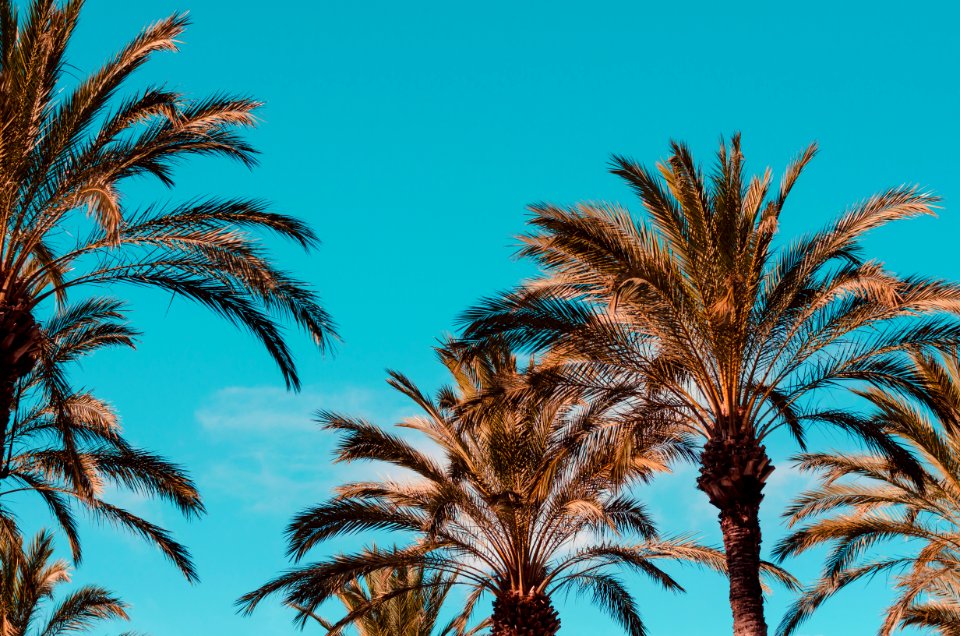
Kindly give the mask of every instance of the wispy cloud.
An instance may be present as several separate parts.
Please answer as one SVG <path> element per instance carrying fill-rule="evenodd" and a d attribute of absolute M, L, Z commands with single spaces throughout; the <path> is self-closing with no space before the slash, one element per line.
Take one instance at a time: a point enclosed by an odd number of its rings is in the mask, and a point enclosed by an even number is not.
<path fill-rule="evenodd" d="M 801 492 L 814 486 L 817 478 L 811 473 L 803 472 L 791 463 L 785 461 L 778 464 L 776 468 L 769 478 L 765 491 L 765 502 L 769 508 L 781 511 Z"/>
<path fill-rule="evenodd" d="M 196 413 L 196 418 L 205 432 L 216 434 L 223 433 L 252 433 L 269 432 L 275 435 L 292 431 L 314 430 L 313 413 L 320 409 L 336 411 L 367 417 L 381 410 L 378 401 L 385 397 L 367 389 L 349 388 L 334 392 L 307 390 L 296 394 L 274 387 L 228 387 L 218 391 Z"/>
<path fill-rule="evenodd" d="M 415 411 L 387 387 L 380 391 L 347 387 L 332 391 L 309 388 L 296 395 L 271 387 L 229 387 L 215 392 L 194 416 L 218 454 L 197 474 L 203 492 L 228 499 L 251 512 L 273 515 L 289 515 L 292 511 L 325 499 L 334 487 L 345 480 L 386 476 L 386 468 L 356 465 L 346 466 L 333 464 L 334 435 L 322 430 L 314 421 L 314 413 L 322 408 L 388 425 Z"/>

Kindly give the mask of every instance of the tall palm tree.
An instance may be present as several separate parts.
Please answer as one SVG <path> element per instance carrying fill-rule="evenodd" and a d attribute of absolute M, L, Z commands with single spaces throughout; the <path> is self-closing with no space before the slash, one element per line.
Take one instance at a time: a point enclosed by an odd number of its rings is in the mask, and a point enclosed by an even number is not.
<path fill-rule="evenodd" d="M 91 298 L 75 304 L 62 306 L 43 324 L 38 326 L 38 362 L 16 385 L 10 426 L 4 447 L 0 451 L 0 526 L 13 528 L 15 515 L 9 502 L 17 500 L 18 492 L 38 495 L 69 540 L 75 562 L 82 558 L 74 511 L 78 505 L 95 519 L 128 529 L 157 546 L 191 581 L 197 577 L 187 550 L 164 529 L 107 501 L 104 494 L 119 489 L 128 489 L 172 503 L 184 516 L 195 517 L 205 510 L 192 480 L 180 467 L 155 454 L 134 447 L 125 440 L 114 408 L 88 391 L 74 390 L 69 379 L 70 366 L 83 356 L 110 346 L 133 346 L 134 333 L 124 319 L 122 304 L 113 299 Z"/>
<path fill-rule="evenodd" d="M 57 588 L 70 581 L 70 566 L 63 560 L 53 560 L 52 534 L 44 531 L 36 535 L 25 550 L 20 540 L 0 542 L 0 632 L 6 636 L 57 636 L 89 631 L 102 621 L 117 619 L 128 620 L 125 603 L 109 591 L 98 586 L 82 586 L 69 593 L 47 611 L 44 607 L 53 601 Z"/>
<path fill-rule="evenodd" d="M 826 600 L 851 583 L 886 574 L 895 580 L 896 598 L 887 610 L 879 634 L 886 635 L 903 626 L 933 626 L 946 635 L 960 634 L 960 363 L 953 354 L 945 357 L 916 354 L 913 359 L 913 398 L 873 389 L 863 393 L 876 408 L 876 422 L 917 454 L 923 467 L 919 483 L 907 478 L 888 458 L 871 454 L 807 454 L 800 457 L 801 468 L 821 474 L 821 485 L 802 494 L 788 512 L 790 524 L 805 524 L 778 545 L 776 553 L 781 559 L 823 545 L 832 546 L 821 578 L 790 608 L 778 631 L 789 635 Z M 897 556 L 895 545 L 903 550 Z"/>
<path fill-rule="evenodd" d="M 659 175 L 623 157 L 614 157 L 613 170 L 635 190 L 648 214 L 643 219 L 618 206 L 586 203 L 567 208 L 546 204 L 531 207 L 533 231 L 525 237 L 522 253 L 542 267 L 542 276 L 512 292 L 485 301 L 464 315 L 467 340 L 501 337 L 520 350 L 551 348 L 550 364 L 562 365 L 561 381 L 602 394 L 607 389 L 626 394 L 649 411 L 677 419 L 703 441 L 698 485 L 717 509 L 727 557 L 734 635 L 766 634 L 760 581 L 761 537 L 758 517 L 764 486 L 773 468 L 763 443 L 772 432 L 785 426 L 803 447 L 803 430 L 810 424 L 832 425 L 855 435 L 907 465 L 911 458 L 866 421 L 836 408 L 818 408 L 817 392 L 847 382 L 898 383 L 904 370 L 903 348 L 954 343 L 960 334 L 956 321 L 933 312 L 960 310 L 960 289 L 952 284 L 914 277 L 900 279 L 860 254 L 863 234 L 890 221 L 930 213 L 936 198 L 912 188 L 895 188 L 860 203 L 823 229 L 781 247 L 774 243 L 785 201 L 816 148 L 812 145 L 788 166 L 779 189 L 771 189 L 771 172 L 746 180 L 739 135 L 729 145 L 722 142 L 714 171 L 705 176 L 684 144 L 673 143 L 670 158 L 658 165 Z"/>
<path fill-rule="evenodd" d="M 403 375 L 392 373 L 388 383 L 418 405 L 425 415 L 404 420 L 400 425 L 420 432 L 439 452 L 428 451 L 367 421 L 324 412 L 319 419 L 326 429 L 341 433 L 338 461 L 378 460 L 403 470 L 404 474 L 390 479 L 345 484 L 335 498 L 300 513 L 288 527 L 289 553 L 298 561 L 326 540 L 361 531 L 396 530 L 411 536 L 409 545 L 336 556 L 301 567 L 279 577 L 240 599 L 247 613 L 272 594 L 281 593 L 285 602 L 308 611 L 337 593 L 355 577 L 383 568 L 420 567 L 448 574 L 472 589 L 456 626 L 463 628 L 482 594 L 493 594 L 492 635 L 497 636 L 553 636 L 561 625 L 552 601 L 555 592 L 566 589 L 588 594 L 632 636 L 646 633 L 634 599 L 614 570 L 623 567 L 646 575 L 669 590 L 680 590 L 679 584 L 655 564 L 659 560 L 680 560 L 723 569 L 723 553 L 682 539 L 660 539 L 643 505 L 626 491 L 628 486 L 665 469 L 668 462 L 688 454 L 683 438 L 669 423 L 638 432 L 610 425 L 619 416 L 618 402 L 584 401 L 582 394 L 548 395 L 522 390 L 536 370 L 518 371 L 516 359 L 503 347 L 491 346 L 479 356 L 463 357 L 454 346 L 439 353 L 454 382 L 431 399 Z"/>
<path fill-rule="evenodd" d="M 349 614 L 357 616 L 353 623 L 359 636 L 445 636 L 454 632 L 456 626 L 454 621 L 438 632 L 440 614 L 442 607 L 454 585 L 454 580 L 442 573 L 429 573 L 422 568 L 401 567 L 396 569 L 387 568 L 371 572 L 349 582 L 337 595 Z M 334 627 L 336 623 L 327 620 L 308 610 L 302 609 L 300 616 L 302 621 L 311 618 L 325 628 L 329 636 L 335 636 L 343 631 Z M 460 631 L 465 636 L 474 636 L 487 626 L 485 622 L 468 631 Z M 378 605 L 377 601 L 382 598 L 388 599 Z"/>
<path fill-rule="evenodd" d="M 178 14 L 149 26 L 92 75 L 71 83 L 65 54 L 84 1 L 34 0 L 21 12 L 14 0 L 0 0 L 0 447 L 5 446 L 15 383 L 32 369 L 38 351 L 38 313 L 46 300 L 61 304 L 72 287 L 124 283 L 153 287 L 199 302 L 234 323 L 249 329 L 263 344 L 279 366 L 288 386 L 299 387 L 297 371 L 276 319 L 289 316 L 322 346 L 332 335 L 330 319 L 309 288 L 278 269 L 248 230 L 274 233 L 308 248 L 317 242 L 313 232 L 297 219 L 267 211 L 263 202 L 245 199 L 197 200 L 171 207 L 150 204 L 137 212 L 121 196 L 122 185 L 132 177 L 151 176 L 168 186 L 174 186 L 173 165 L 193 155 L 224 156 L 253 166 L 256 154 L 238 132 L 254 124 L 255 101 L 219 96 L 192 101 L 161 85 L 119 96 L 133 73 L 158 51 L 173 51 L 188 20 Z"/>

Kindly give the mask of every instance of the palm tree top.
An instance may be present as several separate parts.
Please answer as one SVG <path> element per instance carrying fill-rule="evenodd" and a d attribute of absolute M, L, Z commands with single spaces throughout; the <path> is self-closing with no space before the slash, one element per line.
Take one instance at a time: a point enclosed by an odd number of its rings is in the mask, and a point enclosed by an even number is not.
<path fill-rule="evenodd" d="M 353 625 L 359 636 L 446 636 L 454 633 L 457 626 L 456 618 L 446 626 L 440 626 L 440 615 L 443 605 L 454 585 L 454 578 L 441 573 L 431 573 L 422 568 L 401 567 L 392 569 L 388 568 L 371 572 L 351 581 L 336 595 L 351 615 L 356 616 Z M 342 631 L 336 627 L 337 622 L 331 622 L 304 608 L 296 607 L 303 622 L 311 618 L 324 628 L 329 636 L 334 636 Z M 473 636 L 489 625 L 484 621 L 471 629 L 455 631 L 460 636 Z"/>
<path fill-rule="evenodd" d="M 174 166 L 190 156 L 226 157 L 253 167 L 257 154 L 240 133 L 255 124 L 256 100 L 223 95 L 192 100 L 160 84 L 124 94 L 133 74 L 158 52 L 173 51 L 189 20 L 179 13 L 150 25 L 96 71 L 72 84 L 65 75 L 67 47 L 84 3 L 79 0 L 38 0 L 21 10 L 13 0 L 0 0 L 0 323 L 10 313 L 21 323 L 48 297 L 62 303 L 72 288 L 123 283 L 157 288 L 200 303 L 258 338 L 278 365 L 289 387 L 300 387 L 295 365 L 278 321 L 287 318 L 306 331 L 322 349 L 335 337 L 334 325 L 309 286 L 276 267 L 256 236 L 268 232 L 310 249 L 318 243 L 314 232 L 299 219 L 271 211 L 264 202 L 251 199 L 199 199 L 171 206 L 145 205 L 138 210 L 126 200 L 121 185 L 135 176 L 153 177 L 171 188 L 175 183 Z M 62 236 L 78 236 L 72 245 Z"/>
<path fill-rule="evenodd" d="M 389 383 L 421 408 L 423 415 L 405 419 L 400 426 L 415 430 L 429 441 L 435 452 L 361 419 L 321 411 L 320 423 L 341 435 L 337 461 L 379 461 L 401 469 L 413 476 L 351 483 L 339 487 L 337 496 L 296 516 L 288 530 L 290 556 L 299 561 L 320 545 L 347 533 L 391 530 L 405 533 L 412 540 L 405 545 L 340 555 L 295 569 L 240 599 L 247 613 L 270 595 L 281 594 L 285 603 L 309 612 L 357 577 L 385 568 L 420 567 L 449 575 L 472 590 L 459 621 L 462 628 L 482 594 L 491 592 L 502 606 L 518 597 L 541 600 L 549 622 L 549 597 L 560 589 L 595 595 L 596 603 L 633 634 L 644 634 L 636 602 L 614 571 L 619 568 L 640 572 L 671 591 L 683 588 L 656 563 L 668 558 L 724 570 L 723 553 L 683 538 L 660 538 L 643 504 L 627 491 L 629 485 L 665 469 L 669 462 L 689 455 L 682 434 L 668 424 L 638 433 L 610 425 L 618 404 L 584 401 L 581 395 L 549 395 L 522 387 L 537 367 L 521 370 L 507 348 L 493 346 L 481 356 L 452 344 L 439 355 L 454 381 L 431 398 L 401 373 L 391 373 Z"/>
<path fill-rule="evenodd" d="M 837 405 L 834 391 L 868 385 L 895 391 L 910 380 L 909 351 L 948 348 L 960 340 L 960 285 L 921 276 L 898 276 L 863 255 L 863 236 L 886 223 L 932 213 L 938 198 L 915 187 L 896 187 L 862 201 L 819 230 L 787 243 L 776 241 L 786 200 L 817 149 L 812 144 L 788 166 L 778 188 L 770 171 L 748 178 L 738 135 L 721 144 L 713 168 L 704 172 L 684 144 L 672 142 L 670 155 L 653 170 L 617 155 L 612 168 L 639 196 L 644 213 L 633 215 L 620 206 L 603 204 L 535 205 L 521 253 L 541 267 L 540 276 L 505 294 L 484 301 L 464 315 L 465 339 L 479 347 L 489 338 L 505 339 L 515 350 L 545 352 L 560 387 L 580 387 L 596 396 L 617 395 L 630 401 L 638 415 L 632 426 L 669 418 L 703 441 L 698 486 L 717 509 L 730 569 L 730 594 L 735 636 L 766 634 L 759 572 L 761 540 L 759 513 L 765 485 L 774 467 L 763 443 L 776 429 L 787 429 L 802 450 L 809 427 L 832 427 L 861 441 L 919 479 L 918 463 L 888 433 L 851 408 Z"/>
<path fill-rule="evenodd" d="M 816 154 L 816 144 L 809 146 L 786 170 L 779 187 L 773 187 L 771 171 L 747 179 L 739 134 L 728 143 L 721 143 L 715 169 L 706 175 L 683 143 L 671 142 L 671 155 L 653 171 L 623 156 L 614 156 L 611 171 L 624 179 L 640 198 L 645 214 L 633 215 L 620 206 L 592 202 L 563 207 L 545 203 L 531 206 L 532 218 L 520 254 L 540 265 L 542 275 L 511 292 L 484 300 L 461 316 L 467 341 L 478 342 L 491 337 L 506 339 L 516 350 L 550 351 L 570 362 L 571 382 L 585 366 L 657 391 L 652 406 L 682 411 L 691 429 L 708 438 L 731 436 L 741 424 L 760 441 L 778 427 L 787 426 L 802 445 L 804 424 L 827 423 L 869 436 L 856 422 L 807 409 L 803 399 L 813 391 L 851 378 L 896 385 L 905 364 L 902 352 L 906 347 L 945 347 L 960 337 L 960 287 L 946 281 L 917 277 L 898 277 L 862 255 L 864 233 L 893 221 L 932 213 L 938 198 L 915 187 L 896 187 L 863 201 L 820 230 L 782 246 L 775 242 L 784 205 L 802 171 Z M 906 328 L 901 323 L 904 318 L 918 318 Z"/>
<path fill-rule="evenodd" d="M 3 541 L 0 548 L 0 630 L 6 636 L 56 636 L 91 631 L 98 623 L 113 619 L 129 620 L 126 603 L 104 588 L 92 585 L 82 586 L 67 594 L 59 602 L 53 603 L 58 588 L 71 580 L 71 569 L 68 563 L 54 558 L 54 547 L 51 533 L 41 530 L 25 548 L 19 537 Z"/>

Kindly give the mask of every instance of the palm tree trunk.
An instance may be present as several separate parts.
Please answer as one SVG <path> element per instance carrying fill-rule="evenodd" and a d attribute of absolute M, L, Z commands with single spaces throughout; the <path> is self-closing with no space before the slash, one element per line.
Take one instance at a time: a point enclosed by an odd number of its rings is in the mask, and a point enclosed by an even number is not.
<path fill-rule="evenodd" d="M 6 440 L 12 412 L 15 394 L 16 379 L 6 366 L 0 369 L 0 479 L 7 477 L 7 465 Z"/>
<path fill-rule="evenodd" d="M 720 511 L 720 521 L 729 574 L 729 600 L 734 620 L 733 631 L 734 636 L 766 636 L 767 630 L 764 615 L 762 591 L 759 578 L 761 537 L 758 516 L 758 507 L 745 515 L 742 509 L 734 508 Z"/>
<path fill-rule="evenodd" d="M 527 595 L 513 589 L 497 595 L 493 607 L 491 636 L 555 636 L 560 630 L 560 621 L 549 597 L 541 593 L 533 592 Z"/>
<path fill-rule="evenodd" d="M 37 324 L 29 310 L 17 305 L 0 305 L 0 459 L 5 458 L 5 449 L 11 413 L 14 403 L 16 383 L 31 371 L 37 359 L 40 342 L 40 332 Z M 4 465 L 0 470 L 6 470 Z"/>
<path fill-rule="evenodd" d="M 760 579 L 760 564 L 761 534 L 759 522 L 759 510 L 765 483 L 773 468 L 763 446 L 750 436 L 736 436 L 711 439 L 705 444 L 701 457 L 701 474 L 698 480 L 698 487 L 707 494 L 712 504 L 720 510 L 719 517 L 726 555 L 729 580 L 729 599 L 733 617 L 733 636 L 767 636 L 767 627 L 764 617 L 763 597 Z"/>

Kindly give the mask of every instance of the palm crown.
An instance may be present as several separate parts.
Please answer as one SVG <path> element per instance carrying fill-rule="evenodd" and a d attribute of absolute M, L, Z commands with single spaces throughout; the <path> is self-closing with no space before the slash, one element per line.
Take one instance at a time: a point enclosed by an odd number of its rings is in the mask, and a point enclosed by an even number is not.
<path fill-rule="evenodd" d="M 115 619 L 127 620 L 126 604 L 108 590 L 98 586 L 86 585 L 73 590 L 47 610 L 45 606 L 53 600 L 58 587 L 70 582 L 70 567 L 65 561 L 53 559 L 54 550 L 51 534 L 45 531 L 36 535 L 25 549 L 19 539 L 0 542 L 0 632 L 7 636 L 58 636 L 89 631 L 99 622 Z M 46 619 L 42 615 L 46 609 Z"/>
<path fill-rule="evenodd" d="M 122 197 L 122 184 L 132 177 L 151 176 L 172 187 L 174 164 L 194 155 L 225 156 L 253 166 L 256 154 L 237 132 L 253 124 L 256 101 L 220 96 L 191 101 L 160 85 L 119 97 L 132 74 L 156 52 L 173 50 L 187 22 L 183 15 L 172 16 L 147 28 L 97 71 L 67 89 L 65 53 L 83 4 L 82 0 L 36 0 L 22 13 L 12 0 L 1 0 L 0 7 L 0 370 L 0 418 L 8 408 L 14 382 L 32 368 L 37 348 L 35 312 L 46 299 L 62 302 L 72 287 L 121 283 L 151 286 L 200 302 L 229 320 L 250 330 L 260 340 L 278 365 L 289 387 L 300 385 L 293 360 L 275 318 L 290 317 L 323 346 L 332 334 L 332 324 L 311 290 L 276 267 L 248 231 L 275 233 L 308 248 L 317 243 L 313 232 L 297 219 L 268 211 L 262 202 L 244 199 L 198 200 L 167 208 L 155 204 L 134 211 Z M 7 422 L 0 420 L 0 447 Z"/>
<path fill-rule="evenodd" d="M 810 396 L 819 390 L 854 380 L 896 386 L 907 373 L 905 348 L 950 345 L 960 334 L 956 321 L 940 313 L 960 311 L 960 287 L 937 280 L 897 277 L 860 255 L 863 234 L 890 221 L 930 213 L 935 198 L 911 188 L 896 188 L 862 202 L 823 229 L 778 249 L 774 242 L 785 201 L 816 149 L 813 145 L 788 167 L 778 190 L 771 187 L 771 172 L 746 180 L 739 136 L 721 145 L 713 173 L 704 175 L 685 146 L 674 143 L 670 158 L 658 166 L 659 176 L 627 159 L 615 157 L 613 170 L 638 193 L 648 216 L 638 219 L 616 205 L 582 204 L 568 209 L 546 204 L 533 206 L 532 232 L 524 238 L 524 253 L 544 268 L 542 277 L 509 294 L 486 301 L 465 315 L 467 339 L 504 338 L 517 348 L 551 348 L 553 362 L 563 364 L 562 384 L 629 394 L 639 409 L 675 419 L 704 440 L 699 486 L 719 510 L 729 564 L 735 635 L 766 633 L 758 573 L 760 540 L 758 513 L 764 483 L 773 469 L 762 442 L 777 428 L 787 427 L 802 447 L 804 430 L 809 424 L 831 425 L 854 434 L 908 467 L 911 459 L 879 430 L 849 411 L 820 407 Z"/>
<path fill-rule="evenodd" d="M 913 398 L 872 389 L 863 393 L 876 408 L 875 421 L 919 455 L 923 468 L 919 482 L 905 476 L 896 464 L 876 454 L 825 453 L 801 455 L 800 467 L 823 476 L 821 486 L 802 494 L 787 513 L 791 524 L 804 524 L 778 545 L 777 554 L 783 557 L 823 545 L 831 546 L 822 577 L 791 607 L 780 626 L 780 633 L 790 634 L 828 598 L 853 583 L 887 573 L 896 581 L 896 597 L 888 610 L 878 633 L 886 635 L 906 625 L 932 627 L 945 636 L 960 633 L 960 432 L 960 365 L 955 355 L 937 356 L 917 354 L 914 358 Z M 905 547 L 900 555 L 891 551 L 893 541 Z"/>
<path fill-rule="evenodd" d="M 356 616 L 353 624 L 359 636 L 445 636 L 452 633 L 455 628 L 455 621 L 440 630 L 440 614 L 449 593 L 455 584 L 452 577 L 439 572 L 430 573 L 422 567 L 416 568 L 403 567 L 394 569 L 386 568 L 371 572 L 349 582 L 337 595 L 349 614 Z M 312 618 L 332 635 L 341 632 L 335 627 L 336 623 L 329 621 L 305 609 L 301 614 L 301 619 Z M 466 636 L 473 636 L 486 626 L 485 622 L 468 631 L 460 631 Z"/>
<path fill-rule="evenodd" d="M 338 450 L 340 461 L 374 460 L 414 472 L 416 480 L 403 478 L 346 484 L 334 499 L 299 514 L 289 526 L 290 553 L 299 560 L 318 544 L 344 533 L 390 529 L 411 533 L 415 540 L 407 546 L 343 555 L 294 570 L 241 599 L 249 612 L 269 594 L 283 593 L 285 602 L 311 610 L 355 577 L 385 567 L 423 566 L 455 577 L 473 588 L 458 625 L 464 626 L 477 601 L 486 591 L 494 595 L 493 634 L 554 634 L 560 625 L 550 595 L 563 588 L 588 593 L 631 634 L 645 633 L 634 599 L 614 571 L 618 566 L 642 573 L 671 590 L 681 588 L 655 561 L 676 558 L 723 570 L 722 553 L 683 539 L 660 539 L 643 505 L 624 490 L 629 484 L 665 469 L 666 463 L 688 453 L 682 436 L 670 425 L 638 431 L 609 425 L 618 415 L 615 403 L 585 402 L 580 395 L 548 396 L 525 390 L 528 374 L 517 369 L 516 359 L 502 347 L 493 347 L 480 356 L 462 357 L 455 347 L 440 352 L 456 384 L 439 390 L 437 400 L 428 397 L 404 376 L 394 373 L 389 383 L 419 406 L 426 415 L 405 420 L 402 425 L 417 430 L 439 448 L 439 457 L 366 421 L 323 412 L 320 422 L 343 436 Z"/>

